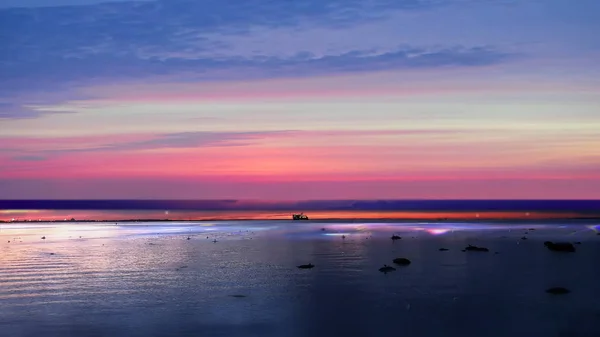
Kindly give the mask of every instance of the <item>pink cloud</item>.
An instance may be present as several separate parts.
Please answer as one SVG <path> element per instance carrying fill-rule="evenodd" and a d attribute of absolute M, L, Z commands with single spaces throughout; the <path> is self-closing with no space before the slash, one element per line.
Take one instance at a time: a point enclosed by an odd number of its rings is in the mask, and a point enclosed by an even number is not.
<path fill-rule="evenodd" d="M 0 180 L 0 198 L 20 199 L 73 198 L 139 199 L 144 198 L 179 199 L 252 199 L 285 200 L 321 199 L 513 199 L 600 199 L 600 179 L 546 179 L 530 180 L 526 179 L 415 181 L 384 180 L 380 181 L 276 181 L 267 182 L 262 181 L 210 180 L 176 179 L 142 179 L 138 178 L 116 179 L 91 179 L 72 178 L 68 179 L 22 179 Z"/>

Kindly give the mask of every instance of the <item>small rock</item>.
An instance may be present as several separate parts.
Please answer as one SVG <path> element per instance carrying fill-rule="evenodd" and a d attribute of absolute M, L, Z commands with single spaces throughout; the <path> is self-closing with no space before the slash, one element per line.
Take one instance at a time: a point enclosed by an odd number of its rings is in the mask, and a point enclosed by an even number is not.
<path fill-rule="evenodd" d="M 524 237 L 521 238 L 521 240 L 527 240 L 528 238 L 524 236 Z"/>
<path fill-rule="evenodd" d="M 553 287 L 546 290 L 547 293 L 556 295 L 563 294 L 567 294 L 571 291 L 563 287 Z"/>
<path fill-rule="evenodd" d="M 239 298 L 243 298 L 247 297 L 246 295 L 236 294 L 234 295 L 229 295 L 232 297 Z"/>
<path fill-rule="evenodd" d="M 450 249 L 444 248 L 439 248 L 439 251 L 447 251 Z"/>
<path fill-rule="evenodd" d="M 383 264 L 385 265 L 381 268 L 379 268 L 379 271 L 384 273 L 385 274 L 389 272 L 396 271 L 396 269 L 390 266 Z"/>
<path fill-rule="evenodd" d="M 395 240 L 393 241 L 401 239 L 401 237 L 397 235 L 393 235 L 391 238 L 391 240 Z"/>
<path fill-rule="evenodd" d="M 480 247 L 472 245 L 469 244 L 465 249 L 467 251 L 471 251 L 488 252 L 489 250 L 489 249 L 485 247 Z"/>
<path fill-rule="evenodd" d="M 392 262 L 398 265 L 406 266 L 411 264 L 411 261 L 409 259 L 405 258 L 395 258 Z"/>
<path fill-rule="evenodd" d="M 297 268 L 302 269 L 311 269 L 315 267 L 316 266 L 311 263 L 307 264 L 297 266 Z"/>
<path fill-rule="evenodd" d="M 547 241 L 543 243 L 549 250 L 559 252 L 575 252 L 575 248 L 574 245 L 568 242 L 558 242 L 554 243 L 554 242 Z"/>

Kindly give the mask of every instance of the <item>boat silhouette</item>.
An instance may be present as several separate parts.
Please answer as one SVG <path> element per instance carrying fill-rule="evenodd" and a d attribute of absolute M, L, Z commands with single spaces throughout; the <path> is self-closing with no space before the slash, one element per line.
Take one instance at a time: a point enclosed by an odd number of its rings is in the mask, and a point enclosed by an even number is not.
<path fill-rule="evenodd" d="M 307 217 L 304 213 L 301 213 L 297 214 L 293 214 L 292 217 L 293 220 L 309 220 L 308 215 Z"/>

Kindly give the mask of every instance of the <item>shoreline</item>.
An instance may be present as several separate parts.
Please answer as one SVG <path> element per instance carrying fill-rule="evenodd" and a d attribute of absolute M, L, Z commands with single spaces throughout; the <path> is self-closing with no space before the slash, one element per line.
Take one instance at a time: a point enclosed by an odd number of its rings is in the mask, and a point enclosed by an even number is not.
<path fill-rule="evenodd" d="M 600 217 L 575 217 L 553 218 L 484 218 L 457 218 L 449 219 L 413 218 L 318 218 L 306 220 L 297 220 L 278 218 L 217 218 L 195 219 L 117 219 L 105 220 L 101 219 L 63 220 L 36 220 L 32 221 L 24 220 L 6 221 L 0 220 L 0 224 L 25 224 L 48 223 L 61 223 L 65 224 L 84 223 L 134 223 L 165 222 L 186 222 L 199 223 L 221 221 L 274 221 L 296 223 L 311 222 L 309 223 L 322 222 L 396 222 L 404 222 L 408 223 L 423 222 L 439 224 L 460 222 L 473 223 L 479 223 L 483 221 L 493 223 L 501 223 L 518 222 L 523 223 L 546 222 L 553 222 L 572 221 L 584 223 L 590 222 L 595 223 L 600 222 Z"/>

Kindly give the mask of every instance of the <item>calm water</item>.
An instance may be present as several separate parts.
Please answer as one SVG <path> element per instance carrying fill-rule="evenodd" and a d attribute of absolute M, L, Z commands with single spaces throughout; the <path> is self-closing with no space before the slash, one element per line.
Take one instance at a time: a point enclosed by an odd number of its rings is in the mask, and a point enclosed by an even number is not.
<path fill-rule="evenodd" d="M 415 224 L 371 223 L 359 224 L 270 221 L 115 225 L 68 224 L 24 225 L 2 224 L 0 231 L 0 336 L 61 336 L 315 336 L 528 336 L 600 336 L 600 238 L 592 226 L 577 225 L 459 224 Z M 543 240 L 581 241 L 575 254 L 553 253 L 543 247 Z M 379 273 L 378 269 L 396 257 L 408 257 L 413 263 L 388 274 Z M 553 296 L 544 292 L 550 286 L 565 286 L 572 290 L 570 294 Z M 490 253 L 461 251 L 468 243 L 490 247 Z M 317 266 L 311 270 L 301 270 L 294 266 L 311 262 Z M 402 240 L 390 241 L 391 234 L 401 234 Z M 528 240 L 519 240 L 527 230 Z"/>

